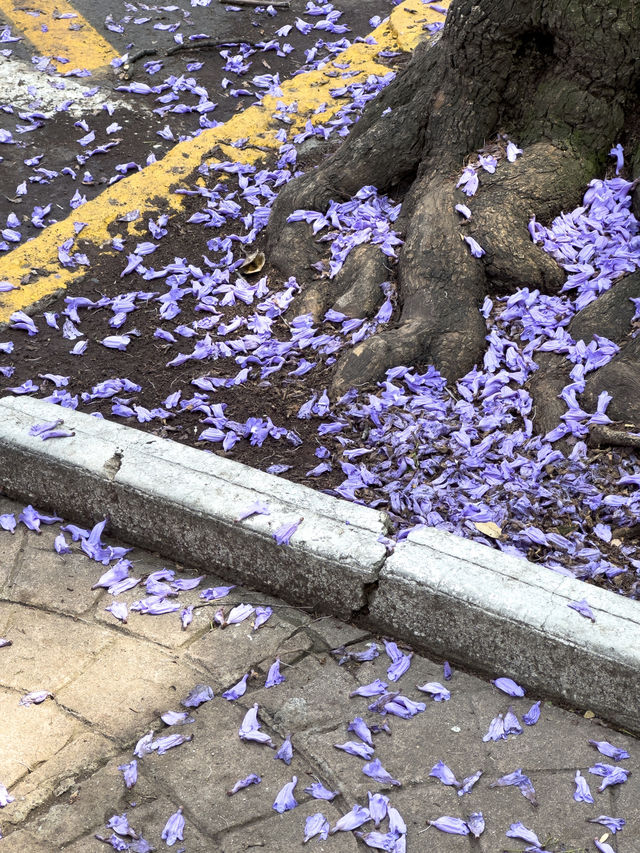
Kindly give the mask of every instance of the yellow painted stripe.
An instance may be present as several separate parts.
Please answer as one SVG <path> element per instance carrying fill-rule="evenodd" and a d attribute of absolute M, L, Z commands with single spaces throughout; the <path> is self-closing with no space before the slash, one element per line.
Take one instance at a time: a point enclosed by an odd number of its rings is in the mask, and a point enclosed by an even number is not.
<path fill-rule="evenodd" d="M 65 219 L 46 228 L 35 238 L 21 245 L 0 259 L 0 279 L 18 286 L 15 290 L 0 294 L 0 323 L 7 322 L 13 311 L 31 306 L 87 274 L 86 268 L 71 270 L 61 267 L 57 255 L 58 246 L 75 235 L 73 223 L 79 220 L 88 224 L 76 239 L 75 248 L 89 244 L 108 252 L 111 239 L 109 227 L 119 216 L 137 209 L 142 215 L 154 213 L 158 208 L 158 198 L 163 199 L 162 213 L 176 214 L 184 205 L 184 197 L 171 192 L 194 172 L 203 161 L 212 162 L 209 155 L 216 146 L 222 146 L 224 157 L 239 162 L 255 164 L 279 147 L 274 134 L 282 125 L 272 118 L 278 102 L 298 103 L 298 112 L 291 115 L 290 136 L 302 129 L 307 119 L 323 124 L 340 109 L 344 101 L 332 98 L 328 91 L 342 84 L 363 81 L 369 74 L 384 75 L 390 69 L 376 60 L 380 50 L 413 49 L 424 34 L 423 23 L 443 19 L 418 0 L 408 0 L 393 11 L 390 21 L 379 26 L 372 34 L 376 44 L 356 43 L 337 56 L 335 63 L 350 62 L 349 71 L 358 71 L 358 75 L 341 80 L 331 62 L 324 68 L 294 77 L 281 85 L 283 96 L 265 96 L 262 103 L 237 114 L 223 125 L 205 131 L 195 138 L 177 144 L 159 161 L 125 178 L 73 212 Z M 140 232 L 139 220 L 129 225 L 122 223 L 122 234 Z M 246 137 L 250 140 L 244 149 L 229 147 L 229 142 Z M 315 117 L 314 111 L 322 103 L 327 103 L 327 110 Z"/>
<path fill-rule="evenodd" d="M 23 35 L 39 55 L 66 58 L 68 62 L 56 63 L 57 68 L 62 72 L 79 68 L 93 71 L 108 65 L 112 60 L 119 55 L 103 36 L 65 0 L 0 0 L 0 14 L 17 31 L 14 35 Z M 71 13 L 73 18 L 59 17 Z"/>

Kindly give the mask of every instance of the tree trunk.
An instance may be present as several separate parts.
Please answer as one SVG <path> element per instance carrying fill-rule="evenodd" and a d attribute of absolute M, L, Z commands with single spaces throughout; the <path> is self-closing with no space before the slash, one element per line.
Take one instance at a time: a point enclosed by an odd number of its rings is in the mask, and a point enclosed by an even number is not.
<path fill-rule="evenodd" d="M 564 276 L 558 265 L 531 242 L 526 225 L 533 215 L 540 222 L 579 204 L 587 181 L 602 173 L 612 144 L 636 145 L 638 173 L 640 169 L 638 134 L 640 8 L 634 0 L 453 0 L 440 40 L 420 45 L 404 71 L 370 104 L 342 146 L 318 168 L 288 183 L 276 200 L 267 234 L 271 261 L 287 275 L 294 274 L 304 289 L 297 307 L 319 319 L 328 308 L 356 304 L 369 313 L 375 309 L 382 272 L 370 248 L 331 282 L 310 283 L 309 266 L 318 256 L 305 223 L 286 223 L 294 209 L 326 210 L 330 200 L 345 201 L 369 183 L 383 193 L 409 181 L 402 214 L 405 241 L 398 262 L 399 319 L 395 325 L 358 344 L 338 361 L 333 389 L 337 393 L 378 380 L 393 364 L 434 364 L 449 380 L 462 376 L 482 359 L 486 328 L 479 309 L 486 294 L 504 294 L 524 285 L 550 293 L 558 289 Z M 473 218 L 463 227 L 453 205 L 469 200 L 455 186 L 466 158 L 500 134 L 507 135 L 525 150 L 517 162 L 492 174 L 482 173 L 480 190 L 472 202 Z M 474 258 L 461 238 L 461 231 L 477 240 L 487 253 L 480 259 Z M 492 150 L 503 157 L 503 141 Z"/>

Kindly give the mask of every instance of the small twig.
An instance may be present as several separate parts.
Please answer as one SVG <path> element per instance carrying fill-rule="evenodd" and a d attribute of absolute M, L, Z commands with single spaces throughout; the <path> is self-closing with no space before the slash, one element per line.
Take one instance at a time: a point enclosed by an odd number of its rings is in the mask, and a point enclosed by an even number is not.
<path fill-rule="evenodd" d="M 270 5 L 276 8 L 288 8 L 290 5 L 289 0 L 263 0 L 219 0 L 220 3 L 227 5 L 233 5 L 253 7 L 262 7 Z"/>
<path fill-rule="evenodd" d="M 617 429 L 605 426 L 599 426 L 592 429 L 589 436 L 588 443 L 591 446 L 599 446 L 606 445 L 620 447 L 640 448 L 640 433 L 631 433 L 621 429 Z"/>

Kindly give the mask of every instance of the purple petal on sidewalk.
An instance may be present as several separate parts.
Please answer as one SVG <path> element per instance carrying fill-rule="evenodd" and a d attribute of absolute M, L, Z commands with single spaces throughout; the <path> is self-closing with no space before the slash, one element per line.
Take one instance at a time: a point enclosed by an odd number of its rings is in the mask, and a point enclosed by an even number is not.
<path fill-rule="evenodd" d="M 480 770 L 475 773 L 465 778 L 458 792 L 458 796 L 462 796 L 469 793 L 482 775 L 484 771 Z"/>
<path fill-rule="evenodd" d="M 528 799 L 533 805 L 538 805 L 535 790 L 531 781 L 522 771 L 522 769 L 518 769 L 501 777 L 496 782 L 491 783 L 490 787 L 517 786 L 524 797 Z"/>
<path fill-rule="evenodd" d="M 0 515 L 0 528 L 4 530 L 9 532 L 14 533 L 16 528 L 17 524 L 15 517 L 13 513 L 5 513 Z"/>
<path fill-rule="evenodd" d="M 351 699 L 356 696 L 369 697 L 384 694 L 388 686 L 388 684 L 379 679 L 377 679 L 370 683 L 362 686 L 353 691 L 349 695 Z"/>
<path fill-rule="evenodd" d="M 235 783 L 233 787 L 228 791 L 227 790 L 227 795 L 231 796 L 243 789 L 251 785 L 255 784 L 259 784 L 262 778 L 252 772 L 251 774 Z"/>
<path fill-rule="evenodd" d="M 350 741 L 340 744 L 334 744 L 334 747 L 349 754 L 366 760 L 371 758 L 374 753 L 374 749 L 365 743 Z"/>
<path fill-rule="evenodd" d="M 466 822 L 458 818 L 449 816 L 443 816 L 434 821 L 429 821 L 429 825 L 432 826 L 441 831 L 449 834 L 468 835 L 470 832 L 469 828 Z"/>
<path fill-rule="evenodd" d="M 151 748 L 157 751 L 157 755 L 162 755 L 171 749 L 181 745 L 192 740 L 193 735 L 184 735 L 176 733 L 158 738 L 151 743 Z"/>
<path fill-rule="evenodd" d="M 239 604 L 232 608 L 225 620 L 226 625 L 238 624 L 242 622 L 254 613 L 254 606 L 247 604 Z"/>
<path fill-rule="evenodd" d="M 59 533 L 56 537 L 54 541 L 54 550 L 60 555 L 72 553 L 72 550 L 66 541 L 63 533 Z"/>
<path fill-rule="evenodd" d="M 139 739 L 133 751 L 134 755 L 140 758 L 142 758 L 153 751 L 153 747 L 151 746 L 154 736 L 154 731 L 152 730 Z"/>
<path fill-rule="evenodd" d="M 8 791 L 6 787 L 2 784 L 0 784 L 0 808 L 4 807 L 15 800 L 15 799 Z"/>
<path fill-rule="evenodd" d="M 594 800 L 589 788 L 587 781 L 582 775 L 579 770 L 576 770 L 575 779 L 576 790 L 573 795 L 574 800 L 577 802 L 582 802 L 593 803 Z"/>
<path fill-rule="evenodd" d="M 183 578 L 172 581 L 171 586 L 176 590 L 182 591 L 186 591 L 191 590 L 197 587 L 201 583 L 205 576 L 198 576 L 200 577 L 185 579 Z"/>
<path fill-rule="evenodd" d="M 364 743 L 373 748 L 372 734 L 369 728 L 361 717 L 357 716 L 349 724 L 346 731 L 353 731 Z"/>
<path fill-rule="evenodd" d="M 173 846 L 177 840 L 184 841 L 184 833 L 185 821 L 182 815 L 182 807 L 180 807 L 167 821 L 161 835 L 162 840 L 166 842 L 167 846 Z"/>
<path fill-rule="evenodd" d="M 417 685 L 417 689 L 423 692 L 428 693 L 432 696 L 435 701 L 445 701 L 449 700 L 451 695 L 449 690 L 441 684 L 437 682 L 428 682 L 421 686 Z"/>
<path fill-rule="evenodd" d="M 328 838 L 329 828 L 329 823 L 322 813 L 317 813 L 306 818 L 305 827 L 304 843 L 306 843 L 315 836 L 319 836 L 319 840 L 325 840 Z"/>
<path fill-rule="evenodd" d="M 125 786 L 129 789 L 135 785 L 137 781 L 137 760 L 133 759 L 131 762 L 118 766 L 118 768 L 123 774 Z"/>
<path fill-rule="evenodd" d="M 310 794 L 313 798 L 331 801 L 337 796 L 338 792 L 333 792 L 329 790 L 320 782 L 314 782 L 308 787 L 304 789 L 305 793 Z"/>
<path fill-rule="evenodd" d="M 445 680 L 449 681 L 452 677 L 452 670 L 450 665 L 448 661 L 444 661 L 443 666 L 443 676 Z"/>
<path fill-rule="evenodd" d="M 182 630 L 186 630 L 191 623 L 193 619 L 193 605 L 189 605 L 182 610 L 180 618 L 181 618 L 181 626 Z"/>
<path fill-rule="evenodd" d="M 616 818 L 604 815 L 600 815 L 598 818 L 588 819 L 588 822 L 595 823 L 605 826 L 608 830 L 614 834 L 622 829 L 627 824 L 624 818 Z"/>
<path fill-rule="evenodd" d="M 602 853 L 616 853 L 611 845 L 606 842 L 601 841 L 594 838 L 594 843 L 597 849 Z"/>
<path fill-rule="evenodd" d="M 603 780 L 598 789 L 601 793 L 606 787 L 626 783 L 630 772 L 620 767 L 603 763 L 598 763 L 589 769 L 590 773 L 603 777 Z"/>
<path fill-rule="evenodd" d="M 243 677 L 236 685 L 223 693 L 221 697 L 229 701 L 234 701 L 241 697 L 245 694 L 247 686 L 247 680 L 250 674 L 246 673 Z"/>
<path fill-rule="evenodd" d="M 391 777 L 391 776 L 382 765 L 379 759 L 376 758 L 363 766 L 362 770 L 364 774 L 372 778 L 381 784 L 397 786 L 401 786 L 401 782 Z"/>
<path fill-rule="evenodd" d="M 257 500 L 240 513 L 235 519 L 236 522 L 240 522 L 254 515 L 259 514 L 270 515 L 270 510 L 265 501 Z"/>
<path fill-rule="evenodd" d="M 291 782 L 285 784 L 278 793 L 272 807 L 276 811 L 281 814 L 288 810 L 295 808 L 298 804 L 293 794 L 293 792 L 298 781 L 296 776 L 293 776 Z"/>
<path fill-rule="evenodd" d="M 270 688 L 278 685 L 282 683 L 287 679 L 280 673 L 280 660 L 279 658 L 270 666 L 265 683 L 265 688 Z"/>
<path fill-rule="evenodd" d="M 506 734 L 521 734 L 523 731 L 518 719 L 511 706 L 509 706 L 508 710 L 504 717 L 504 730 Z"/>
<path fill-rule="evenodd" d="M 482 812 L 474 812 L 469 815 L 467 819 L 467 824 L 471 833 L 475 838 L 479 838 L 484 831 L 485 827 L 485 821 Z"/>
<path fill-rule="evenodd" d="M 494 742 L 501 739 L 507 739 L 504 727 L 504 719 L 502 714 L 498 714 L 491 722 L 487 733 L 482 738 L 483 742 L 494 741 Z"/>
<path fill-rule="evenodd" d="M 439 779 L 443 784 L 457 788 L 461 788 L 461 783 L 456 779 L 455 775 L 451 769 L 441 761 L 438 761 L 432 768 L 428 775 Z"/>
<path fill-rule="evenodd" d="M 190 708 L 194 708 L 214 698 L 214 693 L 210 686 L 202 684 L 197 684 L 190 692 L 185 699 L 180 702 L 185 707 Z"/>
<path fill-rule="evenodd" d="M 591 608 L 585 598 L 579 601 L 570 602 L 566 605 L 570 608 L 575 610 L 584 617 L 589 619 L 593 622 L 597 621 Z"/>
<path fill-rule="evenodd" d="M 539 700 L 533 704 L 527 713 L 522 716 L 522 719 L 525 724 L 529 726 L 535 725 L 538 721 L 540 716 L 540 711 L 541 701 Z"/>
<path fill-rule="evenodd" d="M 225 597 L 235 588 L 235 584 L 230 586 L 224 586 L 204 589 L 200 594 L 200 598 L 206 601 L 211 601 L 220 599 Z"/>
<path fill-rule="evenodd" d="M 255 609 L 255 615 L 252 627 L 254 631 L 257 630 L 269 620 L 273 613 L 273 609 L 268 606 L 257 606 Z"/>
<path fill-rule="evenodd" d="M 292 536 L 297 530 L 299 526 L 304 519 L 302 517 L 292 523 L 286 523 L 282 525 L 273 533 L 273 537 L 278 545 L 288 545 Z"/>
<path fill-rule="evenodd" d="M 182 725 L 195 722 L 194 718 L 189 716 L 188 712 L 184 711 L 183 712 L 167 711 L 161 715 L 161 719 L 167 726 Z"/>
<path fill-rule="evenodd" d="M 491 681 L 495 687 L 508 695 L 515 697 L 521 697 L 525 695 L 524 689 L 511 679 L 506 677 L 502 677 Z"/>
<path fill-rule="evenodd" d="M 602 754 L 613 759 L 616 762 L 630 758 L 629 754 L 625 749 L 617 747 L 606 741 L 597 741 L 590 739 L 589 744 L 599 751 Z"/>
<path fill-rule="evenodd" d="M 127 623 L 128 615 L 127 603 L 115 601 L 105 608 L 105 611 L 111 612 L 112 615 L 118 620 L 123 623 Z"/>
<path fill-rule="evenodd" d="M 37 690 L 35 691 L 31 691 L 20 699 L 18 704 L 21 706 L 27 706 L 40 704 L 48 698 L 53 698 L 53 693 L 45 690 Z"/>
<path fill-rule="evenodd" d="M 369 804 L 369 812 L 376 828 L 377 828 L 387 815 L 388 809 L 390 802 L 389 798 L 385 795 L 380 793 L 374 793 L 368 792 Z"/>
<path fill-rule="evenodd" d="M 358 828 L 371 819 L 371 817 L 368 809 L 356 804 L 351 811 L 341 817 L 330 831 L 330 835 L 340 831 L 351 831 Z"/>
<path fill-rule="evenodd" d="M 274 759 L 282 760 L 286 765 L 290 765 L 293 755 L 293 750 L 291 742 L 291 736 L 287 735 L 281 746 L 274 756 Z"/>
<path fill-rule="evenodd" d="M 522 840 L 538 847 L 542 847 L 542 844 L 533 830 L 531 830 L 524 826 L 520 821 L 512 824 L 506 832 L 506 837 Z"/>

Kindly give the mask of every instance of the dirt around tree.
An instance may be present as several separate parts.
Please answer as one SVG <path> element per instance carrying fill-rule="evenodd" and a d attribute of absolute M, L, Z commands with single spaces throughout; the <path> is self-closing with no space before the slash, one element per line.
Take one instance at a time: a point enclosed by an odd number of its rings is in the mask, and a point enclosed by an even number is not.
<path fill-rule="evenodd" d="M 479 310 L 486 295 L 502 295 L 524 286 L 547 293 L 557 292 L 565 278 L 557 263 L 532 243 L 527 227 L 532 215 L 541 223 L 579 204 L 587 182 L 604 173 L 610 148 L 620 141 L 631 156 L 634 174 L 640 176 L 640 60 L 640 7 L 632 0 L 453 0 L 441 38 L 421 45 L 403 72 L 370 104 L 344 144 L 318 168 L 295 179 L 281 191 L 273 210 L 268 232 L 269 258 L 286 275 L 295 275 L 303 288 L 297 307 L 319 319 L 328 308 L 357 308 L 358 317 L 376 310 L 385 273 L 377 247 L 363 246 L 352 252 L 337 278 L 320 280 L 311 268 L 319 253 L 304 222 L 286 222 L 294 209 L 326 210 L 330 201 L 346 201 L 365 185 L 372 184 L 382 193 L 406 188 L 400 224 L 404 239 L 397 270 L 400 313 L 397 323 L 367 339 L 342 356 L 333 383 L 334 394 L 371 384 L 394 364 L 434 364 L 450 381 L 461 377 L 483 358 L 487 329 Z M 487 142 L 510 137 L 524 152 L 510 168 L 482 174 L 481 185 L 473 201 L 473 215 L 463 230 L 486 251 L 481 258 L 474 257 L 461 237 L 462 218 L 454 206 L 469 200 L 456 185 L 467 158 L 482 148 L 486 154 L 504 155 L 504 144 Z M 640 209 L 640 186 L 634 196 L 634 207 Z"/>

